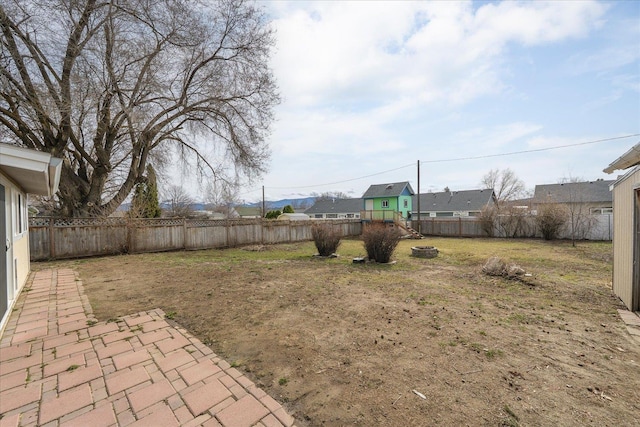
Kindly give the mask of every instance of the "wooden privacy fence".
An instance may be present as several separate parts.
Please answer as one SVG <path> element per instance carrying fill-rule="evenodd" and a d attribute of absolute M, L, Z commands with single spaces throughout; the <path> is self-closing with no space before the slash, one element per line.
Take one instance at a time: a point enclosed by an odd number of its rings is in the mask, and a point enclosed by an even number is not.
<path fill-rule="evenodd" d="M 488 237 L 482 226 L 480 218 L 476 217 L 463 217 L 449 218 L 436 217 L 420 220 L 420 231 L 423 235 L 455 237 Z M 513 225 L 509 226 L 509 218 L 506 216 L 497 218 L 493 233 L 493 237 L 516 237 L 521 238 L 542 237 L 535 224 L 535 216 L 522 217 L 521 221 L 517 227 Z M 589 216 L 592 222 L 588 229 L 583 229 L 576 233 L 576 239 L 581 240 L 588 240 L 611 241 L 613 236 L 613 214 L 602 214 Z M 561 230 L 558 239 L 571 239 L 570 224 L 566 224 Z M 418 230 L 418 220 L 408 222 L 413 229 Z"/>
<path fill-rule="evenodd" d="M 256 244 L 269 244 L 304 241 L 311 240 L 311 227 L 314 221 L 295 221 L 248 219 L 206 220 L 176 219 L 79 218 L 61 218 L 33 217 L 30 220 L 29 235 L 31 260 L 36 261 L 128 253 L 140 253 L 166 251 L 183 249 L 190 250 L 220 248 Z M 359 220 L 346 219 L 334 220 L 330 223 L 339 229 L 343 237 L 361 235 L 361 224 Z"/>
<path fill-rule="evenodd" d="M 464 237 L 487 237 L 487 235 L 482 229 L 479 219 L 475 218 L 434 218 L 410 221 L 410 226 L 416 230 L 420 230 L 420 234 L 433 236 Z"/>

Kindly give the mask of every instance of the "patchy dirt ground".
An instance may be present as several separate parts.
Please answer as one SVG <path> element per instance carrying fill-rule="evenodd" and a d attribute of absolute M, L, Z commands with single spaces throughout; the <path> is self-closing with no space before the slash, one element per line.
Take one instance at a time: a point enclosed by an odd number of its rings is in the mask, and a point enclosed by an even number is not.
<path fill-rule="evenodd" d="M 640 345 L 629 336 L 615 309 L 623 307 L 610 291 L 611 245 L 606 243 L 582 243 L 576 248 L 565 242 L 553 243 L 531 240 L 429 239 L 419 244 L 436 245 L 441 251 L 438 258 L 426 260 L 409 257 L 413 242 L 401 242 L 393 266 L 351 264 L 351 258 L 363 254 L 361 241 L 344 241 L 338 259 L 314 260 L 312 242 L 259 248 L 121 256 L 64 262 L 80 274 L 97 318 L 104 320 L 158 307 L 250 377 L 291 411 L 302 426 L 421 426 L 430 425 L 453 426 L 623 426 L 640 425 Z M 520 265 L 533 276 L 520 281 L 485 276 L 481 272 L 483 262 L 496 254 Z"/>

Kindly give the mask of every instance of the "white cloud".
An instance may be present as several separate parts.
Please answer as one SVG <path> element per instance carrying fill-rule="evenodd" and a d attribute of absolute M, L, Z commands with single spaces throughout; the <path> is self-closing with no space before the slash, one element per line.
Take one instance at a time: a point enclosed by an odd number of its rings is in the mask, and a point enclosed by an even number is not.
<path fill-rule="evenodd" d="M 484 94 L 500 91 L 503 87 L 500 77 L 500 56 L 511 42 L 533 45 L 582 36 L 597 23 L 606 8 L 595 2 L 545 2 L 488 4 L 477 9 L 469 2 L 310 2 L 300 8 L 281 10 L 282 15 L 273 23 L 277 29 L 278 49 L 274 59 L 274 65 L 288 105 L 301 107 L 326 104 L 349 104 L 366 100 L 379 105 L 387 105 L 409 97 L 419 104 L 438 102 L 457 104 L 464 103 Z"/>
<path fill-rule="evenodd" d="M 272 64 L 285 102 L 279 107 L 270 144 L 273 151 L 272 172 L 264 178 L 268 198 L 282 194 L 330 191 L 352 191 L 357 197 L 372 183 L 409 180 L 415 185 L 415 170 L 410 167 L 360 180 L 354 179 L 423 160 L 467 157 L 549 147 L 587 141 L 624 132 L 612 124 L 580 123 L 579 115 L 566 113 L 607 105 L 612 111 L 639 91 L 640 81 L 628 66 L 638 62 L 637 26 L 610 34 L 610 29 L 625 26 L 609 22 L 620 8 L 618 4 L 606 6 L 594 1 L 477 3 L 473 2 L 263 2 L 274 18 L 273 24 L 277 31 L 277 45 Z M 553 182 L 569 171 L 593 180 L 615 155 L 623 142 L 604 148 L 599 144 L 569 149 L 451 163 L 425 163 L 422 187 L 440 191 L 446 185 L 456 189 L 475 188 L 483 175 L 492 168 L 513 168 L 532 188 L 536 183 Z M 579 74 L 581 82 L 555 99 L 555 90 Z M 331 182 L 343 182 L 322 187 L 296 188 Z M 626 103 L 623 116 L 632 116 Z M 603 87 L 591 88 L 593 82 L 603 83 Z"/>

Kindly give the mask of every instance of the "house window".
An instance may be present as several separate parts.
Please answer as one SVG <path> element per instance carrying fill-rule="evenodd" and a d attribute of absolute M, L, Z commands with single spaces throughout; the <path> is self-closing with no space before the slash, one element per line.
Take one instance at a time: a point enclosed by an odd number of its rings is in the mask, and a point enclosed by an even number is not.
<path fill-rule="evenodd" d="M 17 193 L 15 208 L 15 234 L 21 234 L 27 231 L 26 206 L 26 202 L 25 198 L 21 193 Z"/>
<path fill-rule="evenodd" d="M 383 200 L 382 199 L 381 206 L 382 204 L 382 208 L 388 208 L 389 206 L 389 200 L 385 200 L 387 199 Z"/>
<path fill-rule="evenodd" d="M 408 201 L 406 198 L 403 202 L 403 204 L 404 208 L 408 208 Z"/>
<path fill-rule="evenodd" d="M 346 214 L 346 218 L 354 218 L 354 214 Z"/>
<path fill-rule="evenodd" d="M 436 217 L 452 217 L 454 216 L 453 212 L 436 212 Z"/>
<path fill-rule="evenodd" d="M 591 208 L 590 210 L 590 214 L 594 215 L 605 214 L 612 214 L 613 212 L 613 208 L 611 207 L 604 207 L 600 208 Z"/>
<path fill-rule="evenodd" d="M 323 218 L 323 214 L 316 214 L 315 213 L 314 218 L 318 219 L 322 219 Z"/>
<path fill-rule="evenodd" d="M 326 214 L 326 218 L 331 219 L 337 219 L 338 217 L 338 215 L 336 214 Z"/>

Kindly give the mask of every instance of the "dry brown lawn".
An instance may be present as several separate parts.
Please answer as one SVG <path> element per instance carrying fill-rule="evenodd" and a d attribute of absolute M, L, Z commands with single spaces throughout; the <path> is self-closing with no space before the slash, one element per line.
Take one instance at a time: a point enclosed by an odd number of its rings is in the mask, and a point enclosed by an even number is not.
<path fill-rule="evenodd" d="M 80 274 L 97 318 L 105 320 L 158 307 L 281 401 L 303 426 L 424 426 L 429 425 L 468 426 L 621 426 L 640 425 L 640 345 L 629 336 L 615 309 L 623 307 L 611 291 L 611 243 L 581 243 L 574 249 L 569 243 L 523 240 L 430 238 L 419 243 L 439 247 L 440 257 L 428 260 L 410 257 L 412 241 L 400 242 L 393 266 L 351 264 L 352 257 L 364 254 L 360 240 L 344 240 L 337 259 L 313 259 L 313 243 L 289 244 L 258 248 L 163 253 L 88 259 L 64 262 Z M 521 265 L 532 276 L 520 281 L 486 276 L 481 271 L 483 263 L 494 254 Z M 41 263 L 38 267 L 49 268 L 53 263 Z"/>

